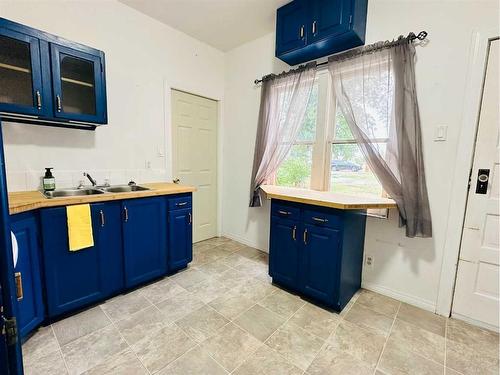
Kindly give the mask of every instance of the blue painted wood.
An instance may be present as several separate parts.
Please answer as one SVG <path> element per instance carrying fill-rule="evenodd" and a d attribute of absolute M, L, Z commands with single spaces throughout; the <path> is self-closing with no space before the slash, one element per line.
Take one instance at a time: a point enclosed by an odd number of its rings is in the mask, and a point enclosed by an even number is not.
<path fill-rule="evenodd" d="M 4 323 L 5 319 L 15 319 L 17 315 L 17 303 L 12 256 L 12 247 L 10 229 L 10 222 L 7 189 L 3 143 L 2 127 L 0 117 L 0 293 L 1 297 L 0 304 L 0 359 L 5 360 L 1 357 L 7 357 L 7 361 L 3 362 L 0 366 L 1 374 L 23 374 L 21 344 L 20 336 L 18 331 L 17 339 L 10 343 L 6 342 L 6 335 L 4 331 Z"/>
<path fill-rule="evenodd" d="M 167 274 L 167 247 L 166 238 L 167 216 L 166 203 L 164 198 L 159 197 L 123 201 L 122 205 L 123 213 L 123 234 L 125 269 L 125 285 L 129 288 Z"/>
<path fill-rule="evenodd" d="M 191 208 L 185 208 L 181 209 L 169 210 L 168 223 L 168 271 L 173 272 L 186 267 L 192 260 L 192 212 Z"/>
<path fill-rule="evenodd" d="M 367 0 L 295 0 L 277 10 L 276 51 L 276 56 L 290 65 L 295 65 L 353 48 L 359 46 L 364 45 L 367 13 Z M 284 42 L 290 40 L 298 24 L 298 18 L 305 24 L 305 45 L 289 45 Z M 285 16 L 286 12 L 281 9 L 299 7 L 301 14 L 294 18 Z M 289 30 L 288 38 L 284 38 L 282 30 Z"/>
<path fill-rule="evenodd" d="M 26 337 L 33 329 L 37 328 L 44 319 L 44 306 L 42 293 L 41 268 L 39 258 L 39 246 L 38 223 L 36 213 L 32 212 L 28 212 L 11 216 L 11 229 L 15 236 L 18 244 L 18 260 L 14 272 L 20 274 L 22 282 L 23 295 L 22 299 L 18 299 L 18 323 L 21 337 Z"/>
<path fill-rule="evenodd" d="M 177 195 L 174 197 L 168 198 L 168 206 L 169 210 L 181 209 L 186 208 L 191 208 L 192 206 L 192 198 L 191 193 L 187 194 L 183 194 Z"/>
<path fill-rule="evenodd" d="M 105 56 L 104 52 L 15 22 L 0 17 L 0 33 L 9 33 L 29 39 L 32 47 L 32 62 L 34 90 L 40 89 L 42 98 L 42 109 L 35 112 L 34 108 L 13 106 L 6 103 L 0 103 L 0 110 L 6 118 L 15 122 L 42 125 L 94 130 L 97 125 L 107 124 L 107 108 L 105 62 Z M 98 69 L 94 69 L 96 76 L 96 106 L 97 112 L 95 116 L 80 116 L 76 114 L 66 114 L 57 112 L 55 96 L 61 91 L 57 84 L 59 75 L 53 72 L 54 54 L 53 49 L 65 50 L 68 54 L 84 58 L 89 57 L 98 60 Z M 33 119 L 17 115 L 24 114 L 34 115 Z"/>
<path fill-rule="evenodd" d="M 361 285 L 361 273 L 363 254 L 366 214 L 364 210 L 341 210 L 278 200 L 273 200 L 271 209 L 270 258 L 269 262 L 270 274 L 274 282 L 296 291 L 336 310 L 341 311 Z M 292 213 L 293 220 L 279 215 L 280 210 Z M 293 237 L 293 227 L 297 227 L 295 241 Z"/>
<path fill-rule="evenodd" d="M 306 0 L 295 0 L 290 3 L 285 5 L 277 10 L 276 39 L 276 55 L 279 56 L 285 53 L 298 49 L 307 45 L 308 35 L 308 30 L 307 26 L 308 22 L 308 5 Z"/>
<path fill-rule="evenodd" d="M 42 249 L 45 280 L 47 310 L 49 317 L 54 317 L 104 299 L 106 295 L 104 286 L 105 280 L 103 267 L 99 247 L 95 246 L 77 251 L 69 251 L 66 207 L 40 209 L 40 214 L 43 243 Z M 92 222 L 98 222 L 99 218 L 93 209 L 92 216 Z"/>

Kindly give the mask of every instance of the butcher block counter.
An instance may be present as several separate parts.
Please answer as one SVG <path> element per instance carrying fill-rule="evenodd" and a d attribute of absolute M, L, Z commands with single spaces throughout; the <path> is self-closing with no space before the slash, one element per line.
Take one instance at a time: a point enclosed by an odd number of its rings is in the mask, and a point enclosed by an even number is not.
<path fill-rule="evenodd" d="M 9 211 L 11 215 L 23 212 L 44 208 L 89 203 L 118 200 L 159 196 L 193 192 L 197 189 L 191 186 L 169 183 L 159 182 L 161 183 L 144 183 L 139 185 L 151 189 L 141 191 L 112 193 L 96 194 L 92 195 L 67 197 L 47 198 L 39 191 L 12 192 L 8 194 L 9 204 Z"/>

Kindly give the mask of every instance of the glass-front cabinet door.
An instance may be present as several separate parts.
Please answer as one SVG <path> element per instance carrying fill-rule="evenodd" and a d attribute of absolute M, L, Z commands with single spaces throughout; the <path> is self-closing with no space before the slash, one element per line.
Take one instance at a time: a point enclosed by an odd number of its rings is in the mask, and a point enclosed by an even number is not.
<path fill-rule="evenodd" d="M 55 117 L 77 121 L 90 122 L 105 122 L 105 90 L 103 84 L 102 74 L 103 64 L 101 56 L 93 55 L 54 44 L 51 44 L 52 75 L 54 95 L 54 111 Z"/>
<path fill-rule="evenodd" d="M 43 102 L 40 60 L 40 48 L 38 39 L 24 34 L 15 32 L 4 28 L 0 28 L 0 112 L 12 112 L 31 115 L 40 115 L 45 113 L 45 106 Z"/>

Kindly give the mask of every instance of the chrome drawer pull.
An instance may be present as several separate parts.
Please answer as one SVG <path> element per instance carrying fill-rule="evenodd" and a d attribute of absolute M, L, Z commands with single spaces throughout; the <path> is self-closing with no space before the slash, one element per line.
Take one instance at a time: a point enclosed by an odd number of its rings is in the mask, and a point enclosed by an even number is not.
<path fill-rule="evenodd" d="M 303 241 L 306 246 L 307 244 L 307 232 L 308 232 L 306 228 L 303 233 Z"/>
<path fill-rule="evenodd" d="M 282 210 L 278 210 L 278 213 L 284 215 L 289 215 L 292 213 L 287 211 Z"/>
<path fill-rule="evenodd" d="M 105 225 L 105 218 L 104 213 L 101 209 L 100 211 L 101 227 L 104 227 Z"/>
<path fill-rule="evenodd" d="M 317 222 L 325 223 L 328 222 L 328 219 L 325 219 L 316 217 L 312 217 L 313 220 Z"/>
<path fill-rule="evenodd" d="M 297 228 L 296 224 L 293 228 L 292 233 L 292 238 L 295 242 L 296 240 L 296 232 Z"/>
<path fill-rule="evenodd" d="M 179 202 L 181 203 L 176 203 L 176 206 L 182 206 L 187 205 L 188 202 Z"/>

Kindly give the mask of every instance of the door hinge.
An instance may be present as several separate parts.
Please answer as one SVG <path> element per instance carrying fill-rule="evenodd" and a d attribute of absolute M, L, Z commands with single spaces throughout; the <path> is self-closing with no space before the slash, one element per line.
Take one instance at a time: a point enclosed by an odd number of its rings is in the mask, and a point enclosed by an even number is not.
<path fill-rule="evenodd" d="M 17 322 L 15 317 L 8 319 L 2 316 L 3 321 L 2 334 L 6 336 L 6 341 L 8 346 L 12 346 L 16 344 L 17 342 L 18 333 L 17 326 Z"/>
<path fill-rule="evenodd" d="M 474 170 L 470 169 L 468 180 L 468 188 L 466 189 L 470 190 L 471 184 L 471 180 L 473 171 Z"/>

